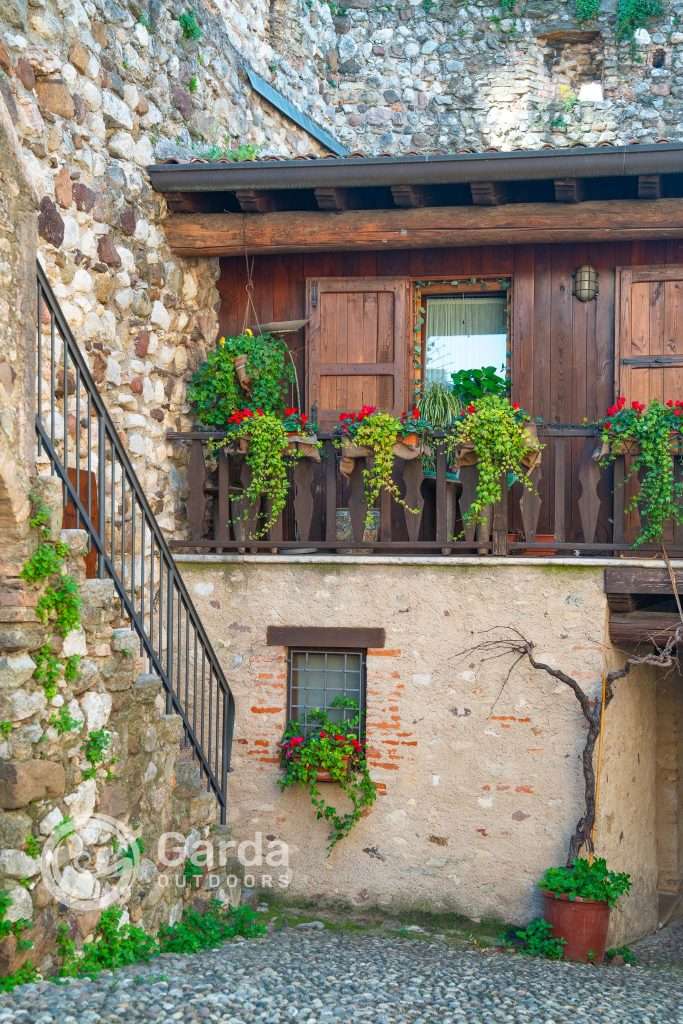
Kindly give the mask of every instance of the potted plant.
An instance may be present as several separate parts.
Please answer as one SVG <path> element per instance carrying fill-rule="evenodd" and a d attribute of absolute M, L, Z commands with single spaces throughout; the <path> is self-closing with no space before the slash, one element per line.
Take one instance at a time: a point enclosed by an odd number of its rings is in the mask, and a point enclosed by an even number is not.
<path fill-rule="evenodd" d="M 336 441 L 341 450 L 340 472 L 345 475 L 352 475 L 356 458 L 372 458 L 363 470 L 366 506 L 366 526 L 371 527 L 373 520 L 373 509 L 382 491 L 386 491 L 400 505 L 415 515 L 419 510 L 410 508 L 401 496 L 399 488 L 393 478 L 393 467 L 397 444 L 405 428 L 400 420 L 388 413 L 382 412 L 371 406 L 366 405 L 357 413 L 349 412 L 341 413 L 336 433 Z M 409 457 L 415 457 L 416 452 Z"/>
<path fill-rule="evenodd" d="M 427 447 L 426 440 L 432 429 L 431 424 L 422 414 L 418 406 L 414 404 L 411 411 L 403 414 L 400 420 L 400 432 L 394 447 L 394 453 L 397 457 L 405 459 L 412 459 L 424 453 Z"/>
<path fill-rule="evenodd" d="M 517 403 L 512 403 L 505 397 L 491 394 L 467 405 L 464 416 L 455 426 L 454 435 L 458 450 L 458 461 L 460 466 L 478 465 L 478 474 L 475 498 L 464 515 L 466 524 L 479 524 L 487 521 L 490 507 L 502 499 L 502 481 L 504 476 L 511 477 L 533 492 L 534 487 L 530 474 L 538 464 L 543 446 L 539 443 L 535 429 L 529 422 L 529 417 Z"/>
<path fill-rule="evenodd" d="M 238 336 L 220 337 L 215 348 L 193 374 L 188 387 L 188 398 L 194 409 L 199 423 L 208 427 L 222 429 L 233 412 L 247 405 L 253 408 L 261 408 L 266 412 L 282 413 L 286 391 L 289 385 L 295 382 L 295 374 L 286 344 L 280 339 L 266 333 L 254 335 L 249 329 Z"/>
<path fill-rule="evenodd" d="M 479 368 L 462 370 L 451 375 L 453 393 L 458 402 L 464 407 L 486 396 L 493 396 L 501 398 L 507 397 L 508 385 L 504 377 L 500 376 L 493 365 Z"/>
<path fill-rule="evenodd" d="M 673 457 L 681 457 L 681 445 L 683 426 L 683 401 L 670 399 L 664 403 L 654 400 L 647 406 L 637 400 L 627 404 L 626 399 L 621 395 L 607 411 L 607 416 L 600 421 L 602 441 L 600 461 L 604 467 L 621 455 L 630 455 L 632 459 L 627 477 L 639 476 L 640 482 L 639 489 L 629 502 L 628 511 L 638 510 L 641 527 L 633 546 L 649 542 L 657 542 L 662 539 L 667 521 L 672 521 L 676 524 L 683 522 L 683 485 L 675 479 Z"/>
<path fill-rule="evenodd" d="M 240 497 L 241 505 L 251 506 L 255 514 L 256 524 L 252 539 L 263 538 L 275 523 L 285 506 L 289 488 L 288 470 L 300 456 L 298 450 L 291 446 L 282 421 L 279 417 L 260 408 L 254 409 L 247 407 L 234 411 L 228 418 L 226 438 L 213 444 L 213 450 L 226 446 L 233 446 L 244 453 L 247 465 L 251 472 L 251 479 Z M 266 511 L 261 511 L 262 498 L 266 500 Z"/>
<path fill-rule="evenodd" d="M 317 819 L 326 821 L 329 826 L 328 852 L 347 835 L 376 798 L 376 787 L 369 774 L 364 743 L 358 738 L 360 718 L 357 702 L 350 698 L 337 697 L 331 707 L 352 712 L 352 717 L 342 722 L 332 720 L 323 710 L 308 712 L 308 721 L 315 727 L 309 733 L 297 722 L 288 723 L 280 745 L 282 775 L 277 782 L 282 790 L 295 786 L 304 786 L 308 791 Z M 319 786 L 325 784 L 336 784 L 351 804 L 350 810 L 342 812 L 322 795 Z"/>
<path fill-rule="evenodd" d="M 450 431 L 462 412 L 462 404 L 456 394 L 444 384 L 440 382 L 430 382 L 425 387 L 417 402 L 417 407 L 422 419 L 426 421 L 434 431 Z"/>
<path fill-rule="evenodd" d="M 286 407 L 284 411 L 283 425 L 286 432 L 291 449 L 298 450 L 302 457 L 311 458 L 320 463 L 320 449 L 321 445 L 317 438 L 317 424 L 309 422 L 309 417 L 296 407 Z"/>
<path fill-rule="evenodd" d="M 553 936 L 565 940 L 564 958 L 575 961 L 599 963 L 604 959 L 610 910 L 618 901 L 620 897 L 630 891 L 631 879 L 627 873 L 620 873 L 609 870 L 604 858 L 587 859 L 576 858 L 570 866 L 548 868 L 538 883 L 543 894 L 545 919 L 551 924 Z"/>

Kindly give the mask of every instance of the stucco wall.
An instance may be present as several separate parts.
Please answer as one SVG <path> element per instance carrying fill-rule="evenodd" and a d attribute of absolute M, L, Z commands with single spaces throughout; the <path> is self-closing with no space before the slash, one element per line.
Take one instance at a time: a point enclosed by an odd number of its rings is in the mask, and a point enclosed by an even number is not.
<path fill-rule="evenodd" d="M 658 876 L 656 767 L 658 747 L 657 711 L 658 689 L 663 683 L 652 669 L 642 666 L 632 670 L 628 677 L 615 683 L 614 696 L 605 713 L 601 757 L 596 751 L 596 771 L 600 771 L 595 836 L 597 854 L 606 858 L 609 866 L 615 870 L 629 872 L 632 877 L 632 891 L 628 899 L 621 900 L 611 915 L 610 930 L 611 942 L 616 945 L 655 930 L 657 923 L 657 882 Z M 622 663 L 612 656 L 609 667 Z"/>
<path fill-rule="evenodd" d="M 539 566 L 458 566 L 254 563 L 200 564 L 185 561 L 182 571 L 235 693 L 238 708 L 234 768 L 231 778 L 231 823 L 236 837 L 249 837 L 256 829 L 275 834 L 291 844 L 292 892 L 301 896 L 364 904 L 405 905 L 522 920 L 539 911 L 534 885 L 546 865 L 564 862 L 568 839 L 582 809 L 581 751 L 586 733 L 577 702 L 565 686 L 520 664 L 500 693 L 510 661 L 483 661 L 479 654 L 458 654 L 483 638 L 482 631 L 511 624 L 523 629 L 545 659 L 573 674 L 588 691 L 597 694 L 603 667 L 606 615 L 601 569 Z M 285 722 L 286 686 L 285 650 L 265 645 L 267 625 L 374 626 L 386 628 L 386 649 L 368 652 L 368 741 L 372 771 L 381 793 L 376 805 L 329 857 L 325 856 L 325 826 L 315 821 L 306 797 L 290 792 L 282 796 L 277 787 L 277 744 Z M 625 712 L 614 720 L 632 775 L 638 775 L 628 743 L 642 750 L 640 726 L 631 742 L 620 730 L 638 725 L 641 684 L 624 683 L 609 712 L 623 701 Z M 618 787 L 609 803 L 615 818 L 638 814 L 639 802 L 651 800 L 646 786 Z M 638 874 L 652 851 L 636 844 L 630 866 Z M 639 886 L 635 914 L 640 914 L 651 888 Z"/>

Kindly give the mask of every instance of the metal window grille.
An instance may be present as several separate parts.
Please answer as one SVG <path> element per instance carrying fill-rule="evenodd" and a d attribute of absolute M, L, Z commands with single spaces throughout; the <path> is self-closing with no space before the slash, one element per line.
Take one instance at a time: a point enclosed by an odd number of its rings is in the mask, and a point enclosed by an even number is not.
<path fill-rule="evenodd" d="M 288 720 L 299 722 L 304 732 L 309 733 L 317 727 L 317 723 L 310 718 L 310 711 L 321 710 L 341 726 L 357 714 L 353 709 L 333 707 L 335 698 L 342 697 L 355 699 L 360 710 L 359 739 L 364 731 L 366 696 L 366 652 L 358 650 L 329 650 L 290 648 L 288 654 Z"/>

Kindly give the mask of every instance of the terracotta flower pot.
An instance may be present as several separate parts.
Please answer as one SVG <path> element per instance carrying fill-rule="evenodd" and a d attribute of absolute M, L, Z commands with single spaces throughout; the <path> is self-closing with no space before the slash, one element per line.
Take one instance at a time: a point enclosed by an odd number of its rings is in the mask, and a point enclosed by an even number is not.
<path fill-rule="evenodd" d="M 318 771 L 316 778 L 317 783 L 338 783 L 338 780 L 334 779 L 328 771 Z M 346 755 L 343 759 L 345 773 L 348 774 L 351 757 Z"/>
<path fill-rule="evenodd" d="M 568 896 L 543 892 L 544 906 L 544 917 L 550 923 L 554 937 L 565 939 L 564 959 L 581 962 L 601 963 L 604 959 L 610 910 L 608 903 L 603 901 L 585 900 L 580 898 L 570 901 Z"/>
<path fill-rule="evenodd" d="M 556 548 L 552 547 L 546 548 L 525 548 L 523 554 L 530 557 L 554 557 L 557 553 Z M 533 543 L 543 543 L 552 544 L 555 540 L 554 534 L 550 534 L 536 533 L 533 539 Z"/>
<path fill-rule="evenodd" d="M 400 440 L 403 444 L 412 447 L 417 447 L 419 444 L 419 440 L 417 432 L 410 432 L 412 433 L 405 434 Z"/>
<path fill-rule="evenodd" d="M 352 443 L 343 443 L 341 451 L 341 456 L 339 468 L 342 475 L 349 477 L 352 475 L 356 465 L 356 460 L 362 458 L 368 458 L 372 454 L 370 449 L 366 447 L 355 445 Z"/>
<path fill-rule="evenodd" d="M 303 458 L 308 458 L 318 463 L 321 461 L 320 452 L 317 441 L 316 435 L 303 435 L 295 431 L 292 432 L 287 432 L 287 436 L 289 443 L 289 451 L 294 452 L 298 451 Z"/>

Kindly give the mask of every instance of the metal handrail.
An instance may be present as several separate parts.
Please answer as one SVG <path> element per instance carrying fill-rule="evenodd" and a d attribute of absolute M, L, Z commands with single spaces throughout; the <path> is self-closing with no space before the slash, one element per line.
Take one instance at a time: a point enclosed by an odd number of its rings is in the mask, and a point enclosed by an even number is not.
<path fill-rule="evenodd" d="M 112 579 L 124 613 L 137 635 L 151 671 L 158 675 L 166 691 L 167 711 L 177 713 L 183 722 L 184 735 L 208 787 L 218 801 L 222 823 L 227 819 L 227 785 L 235 712 L 231 690 L 123 444 L 40 263 L 37 267 L 36 428 L 39 452 L 47 454 L 52 470 L 63 483 L 64 503 L 76 525 L 86 531 L 97 560 L 97 576 Z"/>

